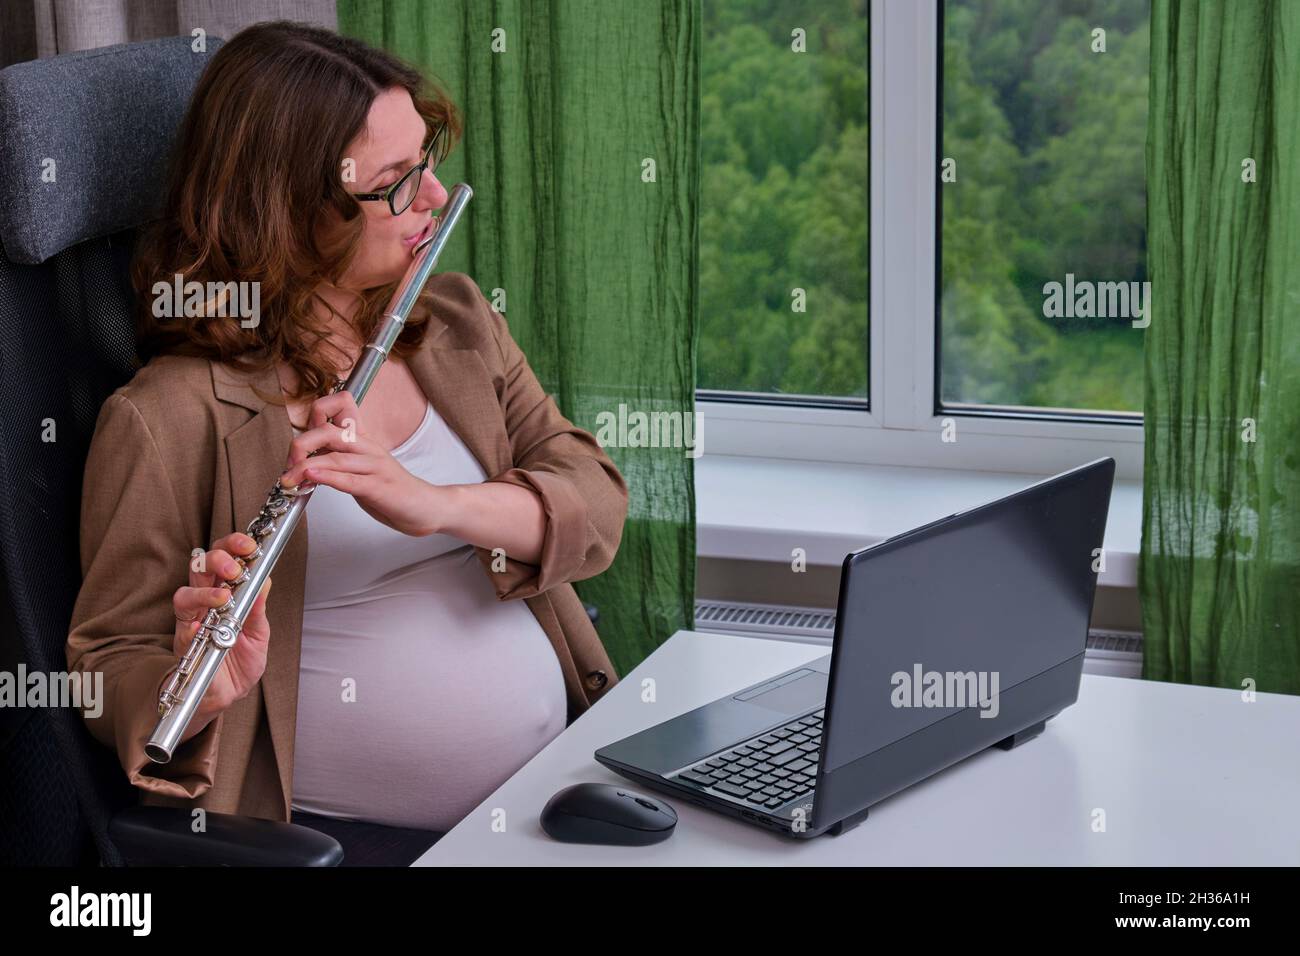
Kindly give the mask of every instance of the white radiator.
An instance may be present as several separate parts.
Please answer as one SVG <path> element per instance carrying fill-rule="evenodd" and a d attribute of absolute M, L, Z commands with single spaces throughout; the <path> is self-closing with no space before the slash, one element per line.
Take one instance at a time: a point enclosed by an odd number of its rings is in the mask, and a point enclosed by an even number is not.
<path fill-rule="evenodd" d="M 708 600 L 697 600 L 695 607 L 695 631 L 741 634 L 777 639 L 823 642 L 829 647 L 833 638 L 836 614 L 833 609 Z M 1092 629 L 1087 640 L 1083 672 L 1096 675 L 1140 678 L 1142 659 L 1142 637 L 1140 633 Z"/>

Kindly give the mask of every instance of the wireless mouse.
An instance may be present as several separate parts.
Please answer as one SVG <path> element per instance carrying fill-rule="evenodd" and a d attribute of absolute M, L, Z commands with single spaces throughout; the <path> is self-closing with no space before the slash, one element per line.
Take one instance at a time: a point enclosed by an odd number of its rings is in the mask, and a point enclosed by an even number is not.
<path fill-rule="evenodd" d="M 581 783 L 566 788 L 553 795 L 541 813 L 540 822 L 544 831 L 554 839 L 563 842 L 629 846 L 649 845 L 668 839 L 677 824 L 677 814 L 665 801 L 638 793 L 621 786 L 592 783 Z"/>

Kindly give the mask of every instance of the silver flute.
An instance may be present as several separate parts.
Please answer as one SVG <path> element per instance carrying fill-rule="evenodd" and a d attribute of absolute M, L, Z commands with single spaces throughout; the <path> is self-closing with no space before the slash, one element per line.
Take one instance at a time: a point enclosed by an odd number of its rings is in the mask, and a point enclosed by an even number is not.
<path fill-rule="evenodd" d="M 257 546 L 251 554 L 236 558 L 242 565 L 241 573 L 234 579 L 220 583 L 232 592 L 223 606 L 211 608 L 158 701 L 160 719 L 144 749 L 151 760 L 162 765 L 170 761 L 209 686 L 240 635 L 259 592 L 291 538 L 316 485 L 306 480 L 294 489 L 283 489 L 278 478 L 261 510 L 245 529 Z M 359 406 L 405 323 L 473 192 L 466 183 L 457 183 L 452 190 L 435 232 L 416 246 L 413 261 L 389 302 L 372 341 L 366 346 L 346 382 L 333 390 L 346 389 Z"/>

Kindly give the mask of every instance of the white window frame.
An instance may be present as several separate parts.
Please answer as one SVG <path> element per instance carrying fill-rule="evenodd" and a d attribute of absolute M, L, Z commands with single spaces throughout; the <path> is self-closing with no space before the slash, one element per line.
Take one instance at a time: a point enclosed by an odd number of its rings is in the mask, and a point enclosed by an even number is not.
<path fill-rule="evenodd" d="M 1050 474 L 1108 454 L 1116 459 L 1118 478 L 1142 478 L 1143 428 L 1138 424 L 1010 418 L 969 414 L 934 414 L 936 161 L 939 0 L 871 0 L 870 217 L 870 411 L 698 399 L 696 407 L 704 421 L 705 454 Z M 941 435 L 947 418 L 955 422 L 956 441 L 944 442 Z"/>

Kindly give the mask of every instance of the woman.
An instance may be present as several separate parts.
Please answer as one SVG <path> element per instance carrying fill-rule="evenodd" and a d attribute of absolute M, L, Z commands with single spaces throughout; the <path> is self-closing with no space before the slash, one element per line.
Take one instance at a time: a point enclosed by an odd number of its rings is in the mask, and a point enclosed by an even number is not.
<path fill-rule="evenodd" d="M 463 273 L 433 276 L 361 408 L 330 386 L 347 375 L 447 194 L 434 169 L 461 130 L 456 108 L 416 72 L 387 54 L 324 30 L 277 21 L 246 28 L 218 50 L 199 82 L 180 130 L 162 217 L 139 241 L 131 275 L 141 304 L 136 336 L 147 363 L 101 410 L 87 463 L 82 512 L 82 583 L 67 644 L 71 668 L 104 672 L 106 707 L 88 726 L 117 756 L 145 802 L 287 820 L 307 814 L 443 832 L 457 822 L 614 684 L 618 678 L 571 584 L 605 570 L 617 550 L 627 506 L 626 483 L 591 435 L 566 421 L 536 380 L 501 316 Z M 158 720 L 157 699 L 207 610 L 222 603 L 253 542 L 242 532 L 276 480 L 318 483 L 310 505 L 267 585 L 169 764 L 152 764 L 142 749 Z M 237 282 L 257 289 L 255 317 L 211 300 L 180 309 L 165 292 L 180 281 Z"/>

